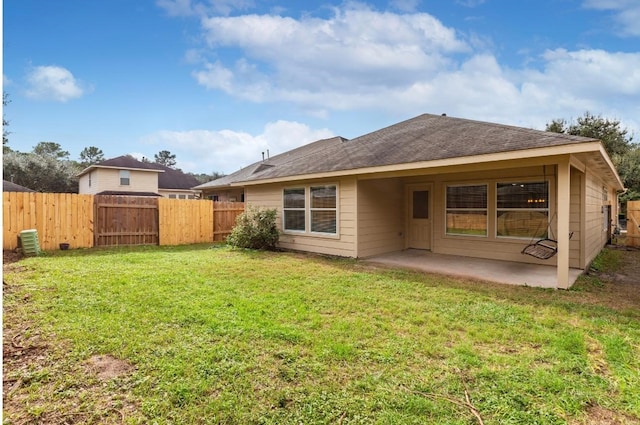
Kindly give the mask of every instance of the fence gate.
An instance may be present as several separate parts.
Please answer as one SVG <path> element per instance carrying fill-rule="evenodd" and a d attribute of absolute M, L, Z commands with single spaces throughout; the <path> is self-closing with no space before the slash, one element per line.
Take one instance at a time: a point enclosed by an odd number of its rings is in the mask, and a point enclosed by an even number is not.
<path fill-rule="evenodd" d="M 235 224 L 237 216 L 244 212 L 244 202 L 218 201 L 213 201 L 214 217 L 214 241 L 224 241 L 231 232 Z"/>
<path fill-rule="evenodd" d="M 94 230 L 94 246 L 143 245 L 159 245 L 159 221 L 158 198 L 152 197 L 119 196 L 113 195 L 95 195 L 94 200 L 94 215 L 95 219 Z"/>
<path fill-rule="evenodd" d="M 627 206 L 627 245 L 629 246 L 640 247 L 640 201 L 628 201 Z"/>

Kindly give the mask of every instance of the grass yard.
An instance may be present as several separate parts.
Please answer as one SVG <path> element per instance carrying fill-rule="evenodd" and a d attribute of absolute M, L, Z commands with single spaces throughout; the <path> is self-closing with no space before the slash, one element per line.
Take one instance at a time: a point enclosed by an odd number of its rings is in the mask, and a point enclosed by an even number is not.
<path fill-rule="evenodd" d="M 42 423 L 276 424 L 640 424 L 640 306 L 630 299 L 610 303 L 610 285 L 596 277 L 584 277 L 573 291 L 559 291 L 470 282 L 412 272 L 377 268 L 360 262 L 315 257 L 292 253 L 269 253 L 231 250 L 225 247 L 193 246 L 66 251 L 23 260 L 4 266 L 4 424 Z M 601 269 L 613 260 L 599 259 Z"/>

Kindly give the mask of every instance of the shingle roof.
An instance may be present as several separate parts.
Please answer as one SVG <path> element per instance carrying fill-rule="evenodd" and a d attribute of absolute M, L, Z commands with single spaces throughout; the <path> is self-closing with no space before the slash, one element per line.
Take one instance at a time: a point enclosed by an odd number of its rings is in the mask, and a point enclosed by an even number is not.
<path fill-rule="evenodd" d="M 130 155 L 124 155 L 115 158 L 109 159 L 93 165 L 82 171 L 80 175 L 86 174 L 90 169 L 103 167 L 146 170 L 158 173 L 158 189 L 168 189 L 189 190 L 200 183 L 195 177 L 157 163 L 139 161 Z"/>
<path fill-rule="evenodd" d="M 350 140 L 339 138 L 329 139 L 333 143 L 324 143 L 316 142 L 285 153 L 273 158 L 283 158 L 275 166 L 252 172 L 260 163 L 254 164 L 229 176 L 224 184 L 318 173 L 341 171 L 454 158 L 575 144 L 597 141 L 594 139 L 492 123 L 451 117 L 440 115 L 424 114 L 410 119 Z M 220 179 L 207 183 L 208 187 L 219 187 Z M 307 151 L 302 155 L 294 155 L 295 151 Z"/>
<path fill-rule="evenodd" d="M 134 196 L 139 197 L 137 196 L 157 197 L 161 197 L 163 196 L 153 192 L 144 192 L 124 191 L 103 191 L 95 194 L 98 195 L 105 195 L 128 196 Z"/>
<path fill-rule="evenodd" d="M 197 189 L 203 189 L 227 186 L 233 183 L 237 182 L 250 180 L 254 175 L 258 175 L 270 169 L 282 166 L 290 162 L 294 162 L 301 161 L 306 162 L 315 158 L 315 154 L 333 146 L 339 145 L 347 139 L 339 137 L 335 137 L 328 139 L 324 139 L 307 144 L 278 155 L 272 157 L 264 161 L 256 162 L 233 173 L 215 180 L 200 185 L 195 187 Z"/>
<path fill-rule="evenodd" d="M 6 180 L 3 180 L 3 192 L 36 192 L 33 190 L 28 188 L 14 183 Z"/>
<path fill-rule="evenodd" d="M 117 157 L 105 160 L 94 165 L 96 166 L 126 168 L 149 170 L 155 170 L 159 169 L 155 163 L 139 161 L 130 155 L 123 155 Z"/>
<path fill-rule="evenodd" d="M 154 163 L 153 166 L 157 169 L 162 170 L 165 172 L 158 175 L 158 189 L 172 189 L 189 190 L 200 184 L 199 180 L 193 176 L 183 173 L 182 171 L 173 169 L 160 164 Z"/>

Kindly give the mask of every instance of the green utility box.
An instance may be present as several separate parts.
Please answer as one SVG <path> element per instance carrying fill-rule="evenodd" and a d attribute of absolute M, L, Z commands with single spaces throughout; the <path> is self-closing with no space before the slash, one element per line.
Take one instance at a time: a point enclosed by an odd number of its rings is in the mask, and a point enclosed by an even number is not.
<path fill-rule="evenodd" d="M 39 255 L 41 251 L 40 248 L 38 236 L 36 229 L 28 229 L 20 232 L 20 237 L 22 249 L 25 255 Z"/>

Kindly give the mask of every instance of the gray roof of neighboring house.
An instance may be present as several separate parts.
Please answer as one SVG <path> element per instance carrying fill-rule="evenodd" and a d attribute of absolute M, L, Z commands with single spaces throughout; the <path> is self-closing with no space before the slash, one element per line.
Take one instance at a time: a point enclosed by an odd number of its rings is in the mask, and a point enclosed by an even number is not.
<path fill-rule="evenodd" d="M 443 115 L 424 114 L 410 119 L 350 140 L 340 138 L 328 139 L 333 141 L 313 147 L 314 143 L 298 148 L 302 150 L 309 147 L 306 155 L 290 155 L 291 151 L 273 158 L 283 157 L 282 161 L 274 166 L 255 171 L 263 163 L 257 163 L 229 176 L 225 184 L 294 176 L 299 175 L 350 170 L 372 167 L 411 163 L 549 147 L 597 141 L 595 139 L 492 123 L 450 117 Z M 219 179 L 208 183 L 209 187 L 219 187 Z"/>
<path fill-rule="evenodd" d="M 95 194 L 98 195 L 104 195 L 127 196 L 133 196 L 140 197 L 138 196 L 147 197 L 163 197 L 157 193 L 153 192 L 146 192 L 124 191 L 103 191 Z"/>
<path fill-rule="evenodd" d="M 3 180 L 3 192 L 36 192 L 33 190 L 28 188 L 14 183 L 6 180 Z"/>
<path fill-rule="evenodd" d="M 313 159 L 317 153 L 331 147 L 341 144 L 345 139 L 338 137 L 328 139 L 324 139 L 310 143 L 286 152 L 252 164 L 224 177 L 205 183 L 195 187 L 197 189 L 203 189 L 227 186 L 233 183 L 237 182 L 250 180 L 252 177 L 272 168 L 282 166 L 290 162 L 300 160 L 307 158 Z"/>
<path fill-rule="evenodd" d="M 87 168 L 80 173 L 80 175 L 86 174 L 90 170 L 94 168 L 106 167 L 113 168 L 134 169 L 145 170 L 158 173 L 158 189 L 189 190 L 200 183 L 195 177 L 182 172 L 160 164 L 140 161 L 129 155 L 124 155 L 118 157 L 102 161 Z"/>

